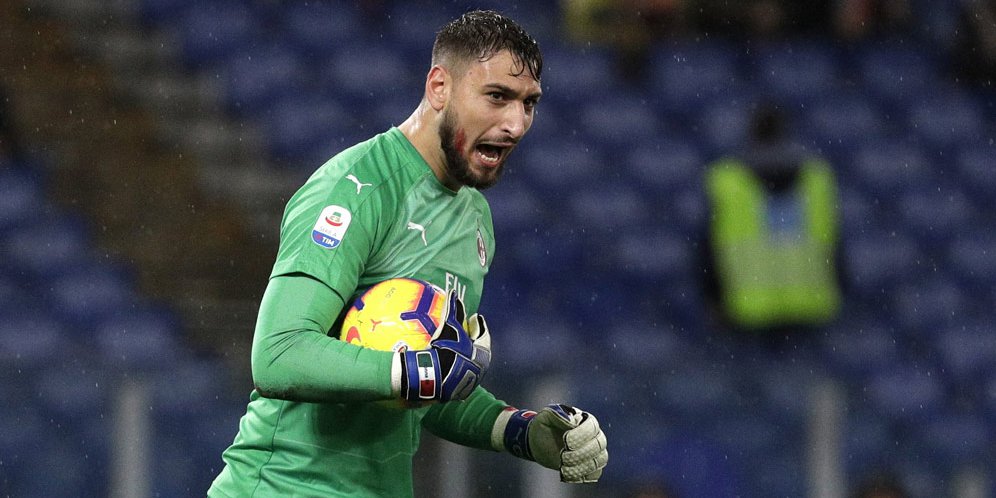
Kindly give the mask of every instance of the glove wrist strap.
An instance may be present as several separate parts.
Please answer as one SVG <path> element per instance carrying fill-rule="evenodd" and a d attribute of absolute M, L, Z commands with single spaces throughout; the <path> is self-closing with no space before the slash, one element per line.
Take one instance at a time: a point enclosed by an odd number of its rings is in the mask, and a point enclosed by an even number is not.
<path fill-rule="evenodd" d="M 528 437 L 528 425 L 537 412 L 530 410 L 515 410 L 512 407 L 502 414 L 509 413 L 502 432 L 502 445 L 508 452 L 517 457 L 532 461 L 534 460 L 529 444 Z"/>

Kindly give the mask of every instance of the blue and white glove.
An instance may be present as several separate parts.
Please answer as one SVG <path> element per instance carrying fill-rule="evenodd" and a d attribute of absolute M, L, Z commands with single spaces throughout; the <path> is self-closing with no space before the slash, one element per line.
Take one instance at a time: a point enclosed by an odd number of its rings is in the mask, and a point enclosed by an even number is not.
<path fill-rule="evenodd" d="M 544 408 L 539 412 L 510 408 L 499 415 L 492 432 L 492 445 L 497 451 L 505 450 L 518 457 L 534 461 L 548 468 L 560 471 L 561 482 L 576 483 L 588 483 L 598 481 L 608 460 L 607 441 L 596 419 L 592 414 L 567 405 L 553 404 Z"/>
<path fill-rule="evenodd" d="M 491 357 L 491 342 L 486 323 L 482 316 L 476 314 L 470 317 L 466 330 L 463 325 L 465 318 L 464 304 L 456 296 L 455 292 L 450 291 L 442 315 L 444 319 L 432 336 L 428 349 L 400 352 L 400 397 L 415 406 L 423 402 L 463 400 L 467 398 L 481 381 L 490 365 Z"/>

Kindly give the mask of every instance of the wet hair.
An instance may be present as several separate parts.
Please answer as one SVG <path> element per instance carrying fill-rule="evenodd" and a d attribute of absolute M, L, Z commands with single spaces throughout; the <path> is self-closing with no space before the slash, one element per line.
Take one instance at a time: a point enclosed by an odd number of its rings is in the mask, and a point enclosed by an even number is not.
<path fill-rule="evenodd" d="M 432 51 L 432 64 L 461 64 L 468 60 L 485 61 L 503 50 L 507 50 L 512 54 L 519 72 L 515 76 L 527 71 L 538 82 L 542 71 L 542 57 L 537 41 L 513 20 L 497 12 L 489 10 L 474 10 L 466 13 L 442 27 L 437 34 Z"/>

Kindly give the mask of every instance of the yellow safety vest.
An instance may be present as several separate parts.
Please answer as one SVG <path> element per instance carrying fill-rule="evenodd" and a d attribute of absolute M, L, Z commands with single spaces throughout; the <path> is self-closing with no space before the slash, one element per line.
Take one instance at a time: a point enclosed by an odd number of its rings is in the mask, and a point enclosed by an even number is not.
<path fill-rule="evenodd" d="M 706 182 L 712 213 L 711 234 L 722 309 L 734 323 L 744 328 L 755 329 L 784 325 L 813 325 L 827 322 L 836 316 L 841 304 L 840 290 L 836 277 L 834 257 L 838 226 L 836 203 L 836 187 L 833 174 L 826 163 L 811 158 L 802 166 L 794 191 L 798 203 L 799 219 L 798 227 L 788 232 L 773 230 L 768 221 L 769 198 L 761 181 L 753 172 L 736 160 L 721 160 L 707 173 Z"/>

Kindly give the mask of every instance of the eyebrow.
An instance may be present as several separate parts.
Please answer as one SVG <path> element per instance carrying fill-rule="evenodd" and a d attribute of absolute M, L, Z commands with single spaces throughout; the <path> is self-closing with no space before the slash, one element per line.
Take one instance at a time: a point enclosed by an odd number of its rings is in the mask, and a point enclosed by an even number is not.
<path fill-rule="evenodd" d="M 517 96 L 518 92 L 511 88 L 505 85 L 498 83 L 485 84 L 485 88 L 495 89 L 506 95 Z M 528 95 L 524 98 L 528 99 L 530 98 L 538 101 L 542 94 L 542 92 L 540 91 Z"/>

